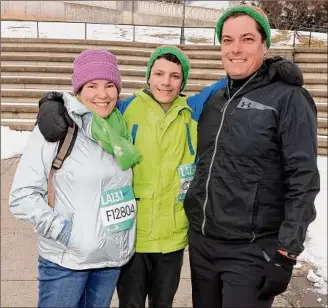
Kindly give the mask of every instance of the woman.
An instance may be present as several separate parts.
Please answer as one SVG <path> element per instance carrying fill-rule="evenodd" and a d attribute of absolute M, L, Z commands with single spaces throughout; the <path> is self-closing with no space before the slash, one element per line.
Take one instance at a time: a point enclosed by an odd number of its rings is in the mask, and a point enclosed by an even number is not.
<path fill-rule="evenodd" d="M 136 204 L 132 190 L 132 166 L 139 161 L 140 155 L 132 144 L 132 139 L 121 113 L 115 108 L 121 88 L 121 79 L 115 56 L 107 51 L 94 49 L 83 52 L 74 60 L 72 82 L 75 98 L 65 93 L 63 97 L 69 116 L 78 127 L 77 137 L 70 154 L 65 160 L 61 169 L 57 170 L 53 175 L 54 199 L 53 207 L 49 207 L 48 188 L 49 173 L 60 143 L 50 143 L 46 141 L 36 126 L 29 140 L 16 172 L 10 196 L 10 210 L 16 217 L 33 223 L 34 229 L 38 234 L 39 272 L 39 292 L 38 307 L 109 307 L 120 271 L 120 267 L 128 262 L 134 253 Z"/>

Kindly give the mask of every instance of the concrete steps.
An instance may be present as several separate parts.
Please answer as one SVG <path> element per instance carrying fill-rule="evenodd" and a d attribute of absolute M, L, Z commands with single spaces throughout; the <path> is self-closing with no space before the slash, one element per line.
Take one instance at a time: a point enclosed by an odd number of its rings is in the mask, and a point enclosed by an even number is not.
<path fill-rule="evenodd" d="M 71 80 L 71 76 L 73 72 L 73 68 L 70 66 L 60 66 L 48 67 L 44 65 L 43 66 L 39 65 L 33 66 L 10 65 L 4 64 L 1 68 L 1 75 L 4 79 L 3 82 L 10 77 L 14 78 L 26 76 L 26 77 L 37 78 L 41 77 L 45 79 L 45 83 L 47 83 L 46 79 L 54 77 L 58 78 L 62 78 Z M 200 71 L 191 72 L 189 80 L 189 83 L 201 83 L 208 84 L 225 76 L 224 70 L 220 70 L 219 72 L 215 71 L 208 71 L 204 72 Z M 306 87 L 313 84 L 320 85 L 324 85 L 323 89 L 326 88 L 327 82 L 327 73 L 307 73 L 304 78 L 305 86 Z M 141 70 L 125 69 L 121 69 L 121 73 L 124 78 L 135 77 L 140 77 L 140 81 L 145 79 L 146 70 Z"/>
<path fill-rule="evenodd" d="M 57 76 L 18 76 L 20 75 L 12 76 L 7 76 L 1 75 L 1 84 L 2 88 L 9 88 L 13 87 L 18 88 L 29 88 L 48 87 L 48 85 L 58 86 L 60 90 L 67 87 L 62 87 L 63 85 L 68 86 L 67 89 L 70 90 L 71 88 L 71 77 Z M 327 79 L 320 79 L 317 83 L 315 78 L 307 79 L 305 83 L 305 88 L 311 92 L 313 96 L 317 97 L 327 97 Z M 124 76 L 122 79 L 122 85 L 123 89 L 128 88 L 140 88 L 146 86 L 146 79 L 142 76 Z M 217 80 L 213 78 L 212 80 L 206 79 L 197 79 L 199 78 L 190 80 L 186 87 L 186 91 L 192 91 L 196 92 L 201 90 L 204 86 Z M 222 75 L 218 77 L 224 77 Z"/>
<path fill-rule="evenodd" d="M 15 72 L 11 73 L 7 72 L 1 72 L 1 84 L 28 84 L 33 83 L 42 84 L 64 84 L 71 85 L 71 78 L 72 74 L 62 74 L 46 72 L 36 73 L 25 72 L 21 73 Z M 211 75 L 202 73 L 193 73 L 189 81 L 189 84 L 196 84 L 207 85 L 214 82 L 219 79 L 225 76 L 224 74 L 215 74 Z M 122 78 L 122 82 L 127 81 L 137 81 L 140 83 L 140 87 L 146 86 L 146 81 L 145 76 L 146 72 L 139 72 L 129 71 L 124 74 Z M 310 86 L 311 83 L 315 85 L 315 80 L 313 81 L 309 79 L 308 82 Z M 122 74 L 124 73 L 124 70 L 121 70 Z"/>
<path fill-rule="evenodd" d="M 23 44 L 17 45 L 13 43 L 3 43 L 1 47 L 1 52 L 16 52 L 23 53 L 21 52 L 53 53 L 72 54 L 75 56 L 82 52 L 84 50 L 90 48 L 96 48 L 96 46 L 92 46 L 86 45 L 77 46 L 65 45 L 61 46 L 57 44 L 50 44 L 46 46 L 42 44 Z M 126 55 L 131 55 L 149 58 L 154 49 L 155 48 L 137 48 L 115 47 L 110 48 L 104 48 L 109 50 L 117 56 Z M 221 52 L 216 50 L 212 51 L 204 51 L 200 53 L 196 50 L 187 50 L 186 53 L 190 59 L 203 59 L 205 54 L 206 59 L 221 60 Z"/>
<path fill-rule="evenodd" d="M 22 65 L 25 63 L 18 63 L 24 61 L 26 64 L 26 61 L 31 61 L 34 65 L 38 65 L 40 62 L 47 63 L 54 61 L 61 64 L 67 62 L 73 63 L 75 56 L 74 54 L 58 53 L 59 54 L 32 52 L 23 52 L 25 53 L 17 52 L 1 52 L 1 61 L 13 61 L 17 63 Z M 144 56 L 124 55 L 118 55 L 117 60 L 118 64 L 129 65 L 133 66 L 134 65 L 146 67 L 148 63 L 149 57 Z M 193 68 L 218 69 L 223 68 L 222 64 L 220 63 L 219 59 L 213 62 L 206 59 L 194 59 L 190 61 Z"/>
<path fill-rule="evenodd" d="M 123 88 L 121 97 L 127 97 L 146 85 L 145 79 L 146 67 L 149 57 L 158 44 L 149 43 L 115 42 L 92 40 L 42 39 L 1 38 L 1 124 L 19 130 L 29 130 L 33 128 L 38 110 L 38 101 L 46 93 L 50 91 L 71 91 L 71 84 L 72 64 L 76 56 L 82 51 L 89 48 L 101 48 L 109 50 L 116 54 L 122 75 L 122 82 Z M 327 50 L 318 48 L 297 48 L 293 54 L 293 49 L 271 49 L 269 55 L 281 55 L 289 59 L 293 58 L 304 74 L 305 87 L 312 95 L 317 105 L 318 113 L 318 127 L 319 153 L 327 153 L 327 115 L 328 111 L 327 96 L 327 75 L 328 69 Z M 181 47 L 189 57 L 191 62 L 190 80 L 183 94 L 190 95 L 198 92 L 205 86 L 212 83 L 225 75 L 221 59 L 221 51 L 219 46 L 203 45 L 182 45 Z"/>
<path fill-rule="evenodd" d="M 318 153 L 321 155 L 328 155 L 328 141 L 327 134 L 328 136 L 327 120 L 328 116 L 327 81 L 328 64 L 327 57 L 327 52 L 326 48 L 296 48 L 295 51 L 294 60 L 300 68 L 304 75 L 304 79 L 305 83 L 309 84 L 307 79 L 309 78 L 313 79 L 313 84 L 305 86 L 310 92 L 314 97 L 317 106 L 318 114 Z M 323 92 L 320 97 L 315 96 L 313 90 L 311 91 L 310 87 L 314 86 L 317 90 L 320 88 Z"/>
<path fill-rule="evenodd" d="M 35 83 L 31 84 L 7 84 L 3 83 L 1 90 L 1 97 L 3 101 L 7 97 L 29 97 L 40 98 L 39 94 L 44 95 L 48 91 L 70 91 L 72 87 L 68 84 L 60 84 L 62 85 L 54 84 L 39 84 Z M 143 82 L 123 80 L 123 90 L 122 95 L 130 95 L 140 88 Z M 308 88 L 307 89 L 315 99 L 316 102 L 323 102 L 327 101 L 327 90 L 318 88 Z M 201 84 L 191 84 L 189 83 L 183 93 L 186 95 L 191 95 L 201 90 L 205 86 Z"/>
<path fill-rule="evenodd" d="M 317 54 L 311 53 L 310 56 L 307 54 L 295 54 L 295 56 L 294 60 L 297 64 L 297 62 L 302 63 L 306 62 L 307 63 L 328 63 L 328 59 L 326 54 Z"/>
<path fill-rule="evenodd" d="M 43 69 L 45 72 L 53 70 L 56 71 L 61 71 L 59 70 L 67 71 L 66 67 L 70 67 L 72 72 L 72 62 L 51 62 L 51 66 L 49 66 L 50 61 L 2 61 L 1 63 L 4 68 L 3 71 L 8 73 L 10 68 L 7 66 L 16 67 L 13 72 L 19 71 L 19 67 L 24 68 L 22 69 L 28 71 L 31 69 L 28 67 L 33 67 L 35 69 L 31 68 L 34 76 L 37 72 L 39 67 L 41 68 L 48 67 L 48 69 Z M 223 68 L 223 66 L 220 62 L 216 67 L 211 67 L 211 65 L 206 65 L 195 67 L 195 64 L 192 68 L 190 73 L 192 74 L 196 73 L 197 74 L 226 75 Z M 145 77 L 146 65 L 135 64 L 131 65 L 128 61 L 127 63 L 122 63 L 118 65 L 120 70 L 124 69 L 122 70 L 137 72 L 142 71 Z"/>

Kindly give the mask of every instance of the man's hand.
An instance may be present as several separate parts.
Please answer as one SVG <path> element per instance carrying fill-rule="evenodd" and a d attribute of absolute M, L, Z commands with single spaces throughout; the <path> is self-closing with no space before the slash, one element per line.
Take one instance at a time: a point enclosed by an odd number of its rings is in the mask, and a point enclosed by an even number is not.
<path fill-rule="evenodd" d="M 288 257 L 283 255 L 277 251 L 273 259 L 269 261 L 269 257 L 263 252 L 268 262 L 265 267 L 263 281 L 260 287 L 259 295 L 259 299 L 265 300 L 278 295 L 282 293 L 286 290 L 291 279 L 294 263 L 295 265 L 296 261 Z"/>
<path fill-rule="evenodd" d="M 39 104 L 39 112 L 37 116 L 36 124 L 38 125 L 41 132 L 45 139 L 49 142 L 56 142 L 64 138 L 67 132 L 69 126 L 73 127 L 73 122 L 71 118 L 70 118 L 64 105 L 63 97 L 62 93 L 58 92 L 48 92 L 44 97 L 40 99 Z"/>

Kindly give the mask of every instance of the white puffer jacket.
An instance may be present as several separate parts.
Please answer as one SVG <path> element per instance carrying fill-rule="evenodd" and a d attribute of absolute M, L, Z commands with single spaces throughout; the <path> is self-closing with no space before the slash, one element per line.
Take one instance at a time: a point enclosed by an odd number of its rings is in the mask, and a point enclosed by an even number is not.
<path fill-rule="evenodd" d="M 74 97 L 64 94 L 65 104 L 71 117 L 79 128 L 77 138 L 71 153 L 64 162 L 62 168 L 55 172 L 53 180 L 55 192 L 55 204 L 53 209 L 48 206 L 47 193 L 47 186 L 48 176 L 53 160 L 57 153 L 58 143 L 50 143 L 45 140 L 37 126 L 33 131 L 18 166 L 14 179 L 10 195 L 10 211 L 18 218 L 33 223 L 34 229 L 38 234 L 38 248 L 40 256 L 64 267 L 77 270 L 107 267 L 118 267 L 128 262 L 134 253 L 135 235 L 135 222 L 136 206 L 132 190 L 132 173 L 131 169 L 124 171 L 120 169 L 114 157 L 103 150 L 90 136 L 91 114 L 87 108 Z M 57 240 L 65 221 L 72 221 L 72 230 L 67 247 Z"/>

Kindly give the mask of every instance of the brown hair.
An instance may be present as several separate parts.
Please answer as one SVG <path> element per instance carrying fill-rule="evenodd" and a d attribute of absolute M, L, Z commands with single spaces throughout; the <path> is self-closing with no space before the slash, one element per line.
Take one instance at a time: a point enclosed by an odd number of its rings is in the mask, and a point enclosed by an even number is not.
<path fill-rule="evenodd" d="M 267 38 L 265 33 L 263 29 L 260 24 L 256 21 L 255 20 L 256 24 L 256 27 L 261 36 L 262 42 L 262 43 L 266 41 Z M 248 14 L 241 12 L 237 12 L 232 14 L 225 20 L 228 20 L 230 18 L 234 18 L 242 16 L 249 16 Z"/>
<path fill-rule="evenodd" d="M 169 61 L 179 65 L 181 66 L 181 64 L 178 58 L 174 55 L 170 53 L 168 53 L 166 54 L 160 55 L 156 60 L 163 58 Z"/>

